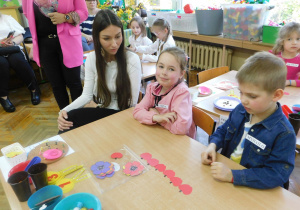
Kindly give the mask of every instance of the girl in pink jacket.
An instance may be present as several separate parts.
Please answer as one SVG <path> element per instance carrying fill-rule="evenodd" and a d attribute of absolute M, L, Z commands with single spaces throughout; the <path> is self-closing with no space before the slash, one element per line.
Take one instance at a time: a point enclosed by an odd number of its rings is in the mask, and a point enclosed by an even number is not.
<path fill-rule="evenodd" d="M 157 82 L 151 84 L 147 86 L 146 95 L 139 104 L 135 107 L 133 115 L 135 119 L 144 124 L 152 125 L 157 123 L 169 130 L 172 134 L 178 134 L 187 135 L 194 139 L 196 129 L 192 117 L 192 102 L 188 88 L 182 80 L 186 70 L 186 57 L 184 51 L 176 47 L 171 47 L 164 50 L 160 55 L 157 62 L 156 77 Z"/>

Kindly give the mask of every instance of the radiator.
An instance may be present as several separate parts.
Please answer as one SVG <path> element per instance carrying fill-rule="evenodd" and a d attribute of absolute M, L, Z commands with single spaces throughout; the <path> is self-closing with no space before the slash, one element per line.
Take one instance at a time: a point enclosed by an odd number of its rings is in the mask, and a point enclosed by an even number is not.
<path fill-rule="evenodd" d="M 191 66 L 198 69 L 204 70 L 222 66 L 222 60 L 223 48 L 206 45 L 196 44 L 192 44 L 192 55 L 190 55 L 191 62 Z M 225 61 L 224 66 L 229 66 L 229 70 L 230 68 L 232 56 L 233 51 L 230 49 L 226 49 L 225 56 Z M 177 47 L 178 47 L 184 50 L 187 54 L 189 53 L 189 49 L 190 47 L 189 42 L 179 41 L 175 41 Z"/>

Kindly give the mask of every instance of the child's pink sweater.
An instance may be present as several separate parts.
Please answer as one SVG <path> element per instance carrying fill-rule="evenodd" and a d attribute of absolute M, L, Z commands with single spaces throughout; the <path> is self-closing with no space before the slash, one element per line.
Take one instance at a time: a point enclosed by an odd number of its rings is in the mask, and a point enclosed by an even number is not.
<path fill-rule="evenodd" d="M 296 86 L 299 87 L 300 87 L 300 82 L 299 78 L 300 74 L 300 53 L 297 54 L 297 56 L 291 59 L 287 59 L 282 57 L 282 53 L 276 55 L 281 58 L 285 61 L 287 68 L 287 80 L 295 80 L 296 82 Z"/>
<path fill-rule="evenodd" d="M 192 138 L 195 138 L 196 130 L 192 115 L 192 102 L 190 94 L 188 88 L 184 82 L 182 82 L 175 87 L 166 95 L 161 97 L 161 99 L 158 103 L 158 106 L 155 107 L 160 114 L 164 114 L 170 112 L 177 112 L 177 120 L 173 123 L 161 123 L 160 125 L 169 130 L 171 133 L 176 134 L 188 135 Z M 159 97 L 162 86 L 156 82 L 148 85 L 147 87 L 146 94 L 140 103 L 136 105 L 133 115 L 135 119 L 141 123 L 150 125 L 157 124 L 152 121 L 153 116 L 156 114 L 154 111 L 149 111 L 149 109 L 154 107 L 155 101 L 155 95 Z"/>

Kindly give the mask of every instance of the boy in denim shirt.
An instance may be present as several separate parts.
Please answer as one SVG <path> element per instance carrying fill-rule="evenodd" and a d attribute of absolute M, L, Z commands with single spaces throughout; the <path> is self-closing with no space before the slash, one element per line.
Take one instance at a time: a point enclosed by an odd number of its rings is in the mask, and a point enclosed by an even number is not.
<path fill-rule="evenodd" d="M 231 112 L 227 121 L 221 126 L 216 131 L 210 138 L 210 143 L 206 151 L 202 153 L 202 164 L 211 165 L 212 176 L 219 181 L 231 182 L 235 185 L 242 185 L 257 188 L 266 189 L 284 185 L 288 180 L 294 166 L 296 138 L 293 128 L 283 113 L 280 105 L 278 101 L 282 98 L 285 85 L 287 71 L 285 63 L 279 58 L 267 52 L 259 52 L 248 58 L 236 75 L 239 84 L 241 103 Z M 231 159 L 247 168 L 242 170 L 231 170 L 222 163 L 216 161 L 216 151 L 222 148 L 221 154 Z"/>

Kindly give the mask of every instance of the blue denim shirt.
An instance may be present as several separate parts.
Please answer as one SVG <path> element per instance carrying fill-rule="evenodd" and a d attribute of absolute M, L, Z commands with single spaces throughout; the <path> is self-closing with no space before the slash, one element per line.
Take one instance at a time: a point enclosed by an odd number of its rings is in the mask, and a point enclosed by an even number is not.
<path fill-rule="evenodd" d="M 252 126 L 248 133 L 250 135 L 267 146 L 263 149 L 257 146 L 249 140 L 245 140 L 244 148 L 240 164 L 247 168 L 243 170 L 232 170 L 235 185 L 242 185 L 254 188 L 266 189 L 281 186 L 288 181 L 290 175 L 294 167 L 295 159 L 296 137 L 293 128 L 283 113 L 280 104 L 277 102 L 278 108 L 274 113 L 264 120 Z M 244 130 L 244 124 L 249 121 L 249 115 L 240 103 L 230 114 L 228 120 L 221 126 L 217 130 L 210 138 L 210 143 L 215 143 L 218 151 L 222 147 L 222 154 L 230 159 L 230 156 L 241 140 Z"/>

